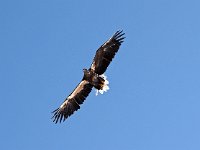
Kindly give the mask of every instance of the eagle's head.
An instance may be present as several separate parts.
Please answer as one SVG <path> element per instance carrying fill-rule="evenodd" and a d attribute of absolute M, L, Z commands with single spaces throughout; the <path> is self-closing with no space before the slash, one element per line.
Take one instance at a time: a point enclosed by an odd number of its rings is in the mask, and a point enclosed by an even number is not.
<path fill-rule="evenodd" d="M 84 68 L 83 70 L 84 74 L 90 72 L 88 70 Z"/>
<path fill-rule="evenodd" d="M 84 75 L 83 79 L 88 80 L 91 78 L 91 74 L 89 70 L 84 68 L 83 70 L 84 74 Z"/>
<path fill-rule="evenodd" d="M 91 74 L 90 70 L 84 68 L 83 71 L 85 76 L 90 76 Z"/>

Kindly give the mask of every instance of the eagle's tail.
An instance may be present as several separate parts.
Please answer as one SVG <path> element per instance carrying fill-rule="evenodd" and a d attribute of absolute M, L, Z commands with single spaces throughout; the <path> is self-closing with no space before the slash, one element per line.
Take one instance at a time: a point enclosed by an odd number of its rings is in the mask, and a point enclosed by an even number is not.
<path fill-rule="evenodd" d="M 97 97 L 98 93 L 103 94 L 103 93 L 108 91 L 109 89 L 109 85 L 108 87 L 109 81 L 107 79 L 107 75 L 106 77 L 103 73 L 102 75 L 98 76 L 103 79 L 102 86 L 101 84 L 101 89 L 100 90 L 96 89 L 96 95 Z"/>

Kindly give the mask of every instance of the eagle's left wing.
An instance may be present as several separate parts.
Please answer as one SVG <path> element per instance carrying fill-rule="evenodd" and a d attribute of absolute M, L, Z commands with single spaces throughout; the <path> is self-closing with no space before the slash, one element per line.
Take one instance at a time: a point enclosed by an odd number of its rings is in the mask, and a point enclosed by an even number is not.
<path fill-rule="evenodd" d="M 78 105 L 82 104 L 91 91 L 93 87 L 88 81 L 84 80 L 82 80 L 74 90 L 65 100 L 60 107 L 53 111 L 54 114 L 52 118 L 53 118 L 53 122 L 57 123 L 59 120 L 61 123 L 62 119 L 64 122 L 65 120 L 66 119 L 74 113 L 74 111 L 76 111 L 81 107 Z"/>
<path fill-rule="evenodd" d="M 126 34 L 122 32 L 124 31 L 118 31 L 108 40 L 98 49 L 94 58 L 92 64 L 90 68 L 92 70 L 96 73 L 100 75 L 104 73 L 112 60 L 117 52 L 118 52 L 119 48 L 125 37 L 122 35 Z"/>

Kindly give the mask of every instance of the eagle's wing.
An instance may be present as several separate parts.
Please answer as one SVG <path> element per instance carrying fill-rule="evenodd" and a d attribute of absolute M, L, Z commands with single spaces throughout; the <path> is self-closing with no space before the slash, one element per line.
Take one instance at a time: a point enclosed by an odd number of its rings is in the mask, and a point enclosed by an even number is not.
<path fill-rule="evenodd" d="M 94 72 L 100 75 L 104 73 L 106 70 L 108 66 L 114 57 L 116 53 L 117 53 L 120 46 L 123 41 L 123 39 L 126 38 L 122 36 L 126 33 L 123 33 L 123 31 L 118 31 L 107 41 L 98 49 L 94 58 L 92 64 L 90 68 L 92 70 L 94 70 Z"/>
<path fill-rule="evenodd" d="M 62 119 L 64 122 L 65 120 L 66 119 L 74 113 L 74 111 L 76 111 L 81 107 L 78 105 L 82 104 L 91 91 L 93 87 L 88 81 L 84 80 L 82 80 L 74 90 L 65 100 L 60 107 L 53 111 L 54 114 L 52 118 L 53 118 L 53 122 L 57 123 L 59 120 L 61 123 Z"/>

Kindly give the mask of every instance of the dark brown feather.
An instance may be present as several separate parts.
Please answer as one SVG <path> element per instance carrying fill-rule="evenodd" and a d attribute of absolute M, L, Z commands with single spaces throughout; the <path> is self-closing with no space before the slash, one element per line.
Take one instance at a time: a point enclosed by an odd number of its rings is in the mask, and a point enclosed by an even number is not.
<path fill-rule="evenodd" d="M 52 116 L 53 122 L 57 123 L 59 121 L 60 123 L 63 119 L 63 121 L 73 114 L 76 111 L 80 108 L 80 104 L 82 104 L 91 91 L 93 87 L 88 81 L 84 80 L 82 80 L 79 84 L 69 96 L 68 96 L 60 107 L 52 112 L 53 114 L 54 112 L 53 118 Z"/>
<path fill-rule="evenodd" d="M 117 52 L 118 52 L 119 48 L 125 37 L 122 36 L 124 35 L 123 31 L 117 31 L 113 36 L 100 47 L 97 51 L 95 56 L 93 60 L 93 62 L 90 68 L 92 70 L 94 70 L 94 72 L 100 75 L 104 73 L 112 60 Z"/>

